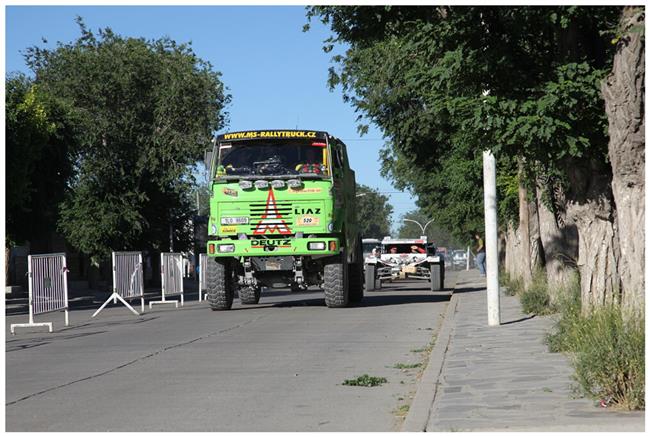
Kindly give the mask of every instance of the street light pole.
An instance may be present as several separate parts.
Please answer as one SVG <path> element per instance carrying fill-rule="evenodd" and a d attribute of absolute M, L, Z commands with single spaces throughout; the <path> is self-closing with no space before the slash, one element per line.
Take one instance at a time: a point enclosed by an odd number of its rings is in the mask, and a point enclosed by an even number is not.
<path fill-rule="evenodd" d="M 430 223 L 434 222 L 434 219 L 430 220 L 423 226 L 417 221 L 416 220 L 408 219 L 403 219 L 403 221 L 408 222 L 406 221 L 416 223 L 420 228 L 422 232 L 422 235 L 424 235 L 426 228 Z"/>
<path fill-rule="evenodd" d="M 496 190 L 496 164 L 494 155 L 489 151 L 483 151 L 484 200 L 485 222 L 486 277 L 487 281 L 487 294 L 488 326 L 500 326 L 500 298 L 499 293 L 498 258 L 497 213 Z"/>

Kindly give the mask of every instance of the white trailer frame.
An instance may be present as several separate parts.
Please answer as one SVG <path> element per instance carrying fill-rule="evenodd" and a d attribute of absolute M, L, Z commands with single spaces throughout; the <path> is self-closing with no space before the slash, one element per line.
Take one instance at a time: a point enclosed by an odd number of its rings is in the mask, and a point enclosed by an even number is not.
<path fill-rule="evenodd" d="M 19 323 L 10 325 L 10 332 L 15 335 L 15 327 L 36 327 L 43 326 L 48 327 L 49 332 L 53 331 L 52 322 L 34 322 L 34 315 L 64 310 L 65 316 L 64 324 L 69 327 L 68 298 L 68 292 L 67 275 L 68 271 L 65 253 L 54 253 L 56 254 L 28 255 L 28 304 L 29 318 L 28 323 Z M 34 301 L 40 299 L 34 299 L 34 288 L 38 291 L 42 291 L 46 288 L 51 288 L 52 282 L 50 278 L 50 287 L 43 286 L 34 287 L 34 273 L 33 261 L 41 259 L 54 258 L 61 257 L 61 267 L 59 272 L 62 276 L 61 287 L 60 291 L 55 285 L 53 294 L 57 297 L 63 297 L 63 306 L 59 306 L 47 308 L 41 311 L 34 311 Z M 38 274 L 47 270 L 51 274 L 57 274 L 49 267 L 57 267 L 55 266 L 42 266 L 45 268 L 36 268 Z M 45 279 L 45 277 L 39 279 Z"/>

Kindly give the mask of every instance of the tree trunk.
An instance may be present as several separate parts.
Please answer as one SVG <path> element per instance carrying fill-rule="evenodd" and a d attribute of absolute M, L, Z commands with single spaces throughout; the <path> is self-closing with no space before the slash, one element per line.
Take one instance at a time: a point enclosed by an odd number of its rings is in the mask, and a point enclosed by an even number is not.
<path fill-rule="evenodd" d="M 520 271 L 525 287 L 529 287 L 532 282 L 533 274 L 539 267 L 543 265 L 543 261 L 540 250 L 541 246 L 539 236 L 539 219 L 537 213 L 537 209 L 536 202 L 529 201 L 529 192 L 525 185 L 523 167 L 520 161 L 519 166 L 519 226 L 518 231 L 521 245 L 520 254 L 518 261 L 521 265 Z"/>
<path fill-rule="evenodd" d="M 644 26 L 644 7 L 626 7 L 623 12 L 621 26 L 623 35 L 619 40 L 615 56 L 613 69 L 602 87 L 609 124 L 609 156 L 613 171 L 612 190 L 617 212 L 618 240 L 620 247 L 620 257 L 618 269 L 620 275 L 623 307 L 625 311 L 644 312 L 644 246 L 645 242 L 644 221 L 644 164 L 645 160 L 644 113 L 644 79 L 645 73 L 644 60 L 644 35 L 632 26 Z"/>
<path fill-rule="evenodd" d="M 549 294 L 552 303 L 556 304 L 560 302 L 561 291 L 569 285 L 577 267 L 578 251 L 578 237 L 575 225 L 566 223 L 566 213 L 564 209 L 566 201 L 558 184 L 553 184 L 549 181 L 540 178 L 537 182 L 536 189 L 541 242 L 543 250 Z"/>
<path fill-rule="evenodd" d="M 580 275 L 583 312 L 588 313 L 595 307 L 610 303 L 620 303 L 620 285 L 617 262 L 619 257 L 618 237 L 616 231 L 615 212 L 611 189 L 611 169 L 608 164 L 597 158 L 586 157 L 580 161 L 574 159 L 567 169 L 569 184 L 567 211 L 567 219 L 569 223 L 574 223 L 578 232 L 578 267 Z"/>

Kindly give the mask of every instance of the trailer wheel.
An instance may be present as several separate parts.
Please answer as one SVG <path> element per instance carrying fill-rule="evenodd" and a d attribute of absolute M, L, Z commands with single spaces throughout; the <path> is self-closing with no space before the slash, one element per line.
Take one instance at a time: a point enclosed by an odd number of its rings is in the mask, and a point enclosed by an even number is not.
<path fill-rule="evenodd" d="M 439 264 L 430 264 L 430 279 L 431 291 L 439 291 L 443 289 L 443 276 L 442 269 L 445 269 Z"/>
<path fill-rule="evenodd" d="M 207 261 L 206 276 L 206 298 L 212 310 L 229 310 L 232 306 L 234 295 L 232 261 L 232 259 L 209 257 Z"/>
<path fill-rule="evenodd" d="M 365 291 L 371 291 L 375 290 L 376 286 L 376 266 L 372 264 L 365 265 Z"/>
<path fill-rule="evenodd" d="M 345 252 L 342 252 L 340 256 L 336 258 L 336 261 L 328 263 L 324 267 L 324 283 L 323 285 L 326 305 L 330 308 L 339 308 L 346 307 L 349 301 L 348 274 L 347 258 Z"/>
<path fill-rule="evenodd" d="M 260 287 L 243 286 L 239 288 L 239 297 L 242 304 L 258 304 L 260 299 L 261 291 Z"/>

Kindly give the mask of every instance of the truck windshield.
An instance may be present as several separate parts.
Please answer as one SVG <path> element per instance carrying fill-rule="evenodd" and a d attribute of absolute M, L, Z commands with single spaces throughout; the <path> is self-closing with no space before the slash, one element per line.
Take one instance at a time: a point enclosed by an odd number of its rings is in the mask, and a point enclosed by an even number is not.
<path fill-rule="evenodd" d="M 218 159 L 215 177 L 219 178 L 238 177 L 276 177 L 281 176 L 321 178 L 330 176 L 327 144 L 323 141 L 298 139 L 292 140 L 257 140 L 218 144 Z"/>

